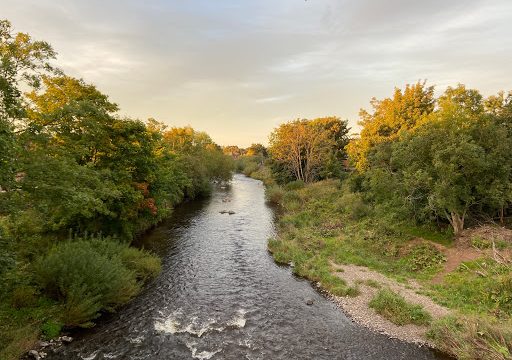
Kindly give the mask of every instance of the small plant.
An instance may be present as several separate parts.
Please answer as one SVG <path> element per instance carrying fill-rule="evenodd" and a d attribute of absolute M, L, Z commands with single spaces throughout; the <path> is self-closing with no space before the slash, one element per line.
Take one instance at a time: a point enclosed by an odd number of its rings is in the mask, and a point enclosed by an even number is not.
<path fill-rule="evenodd" d="M 370 302 L 369 306 L 374 309 L 381 315 L 395 324 L 400 325 L 410 324 L 423 325 L 428 325 L 431 321 L 431 315 L 423 309 L 423 307 L 419 305 L 409 303 L 400 295 L 395 293 L 389 289 L 381 289 Z"/>
<path fill-rule="evenodd" d="M 364 281 L 364 284 L 371 287 L 378 289 L 382 287 L 380 283 L 377 281 L 372 279 L 368 279 Z"/>
<path fill-rule="evenodd" d="M 277 205 L 281 205 L 282 203 L 283 198 L 285 194 L 284 190 L 278 185 L 274 185 L 269 187 L 266 190 L 266 198 L 268 202 Z"/>
<path fill-rule="evenodd" d="M 445 255 L 440 252 L 433 244 L 423 243 L 414 247 L 405 258 L 406 266 L 410 271 L 417 272 L 436 267 L 442 264 L 446 261 Z"/>
<path fill-rule="evenodd" d="M 47 320 L 41 327 L 41 331 L 44 336 L 46 339 L 50 339 L 55 338 L 59 336 L 62 329 L 62 324 L 58 322 L 51 320 Z"/>
<path fill-rule="evenodd" d="M 11 295 L 11 304 L 13 308 L 18 309 L 34 306 L 37 300 L 36 293 L 36 289 L 30 286 L 25 285 L 22 285 L 15 287 Z"/>
<path fill-rule="evenodd" d="M 367 205 L 364 201 L 359 193 L 345 193 L 339 201 L 344 211 L 350 216 L 352 220 L 359 220 L 368 215 L 369 209 Z"/>
<path fill-rule="evenodd" d="M 299 180 L 295 180 L 295 181 L 290 182 L 285 185 L 285 189 L 289 191 L 292 190 L 298 190 L 304 188 L 305 184 L 303 181 Z"/>
<path fill-rule="evenodd" d="M 473 237 L 471 240 L 471 245 L 476 248 L 479 249 L 487 249 L 492 247 L 492 241 L 488 240 L 490 239 L 486 239 L 476 236 L 478 237 Z"/>

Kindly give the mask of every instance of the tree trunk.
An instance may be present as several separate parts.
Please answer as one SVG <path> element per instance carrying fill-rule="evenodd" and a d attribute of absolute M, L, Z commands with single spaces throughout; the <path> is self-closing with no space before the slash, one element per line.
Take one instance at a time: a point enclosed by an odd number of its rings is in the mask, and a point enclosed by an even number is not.
<path fill-rule="evenodd" d="M 452 212 L 449 220 L 451 225 L 452 225 L 454 231 L 454 235 L 457 236 L 461 233 L 464 227 L 464 215 L 460 215 L 456 213 Z"/>

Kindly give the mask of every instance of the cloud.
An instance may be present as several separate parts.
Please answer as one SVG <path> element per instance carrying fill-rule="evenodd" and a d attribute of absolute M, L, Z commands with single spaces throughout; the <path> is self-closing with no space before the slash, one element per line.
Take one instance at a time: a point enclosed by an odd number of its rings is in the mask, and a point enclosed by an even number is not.
<path fill-rule="evenodd" d="M 352 125 L 356 124 L 359 107 L 365 107 L 372 96 L 383 97 L 391 94 L 393 87 L 425 78 L 442 88 L 460 81 L 490 94 L 510 85 L 512 74 L 508 61 L 512 55 L 512 38 L 508 36 L 512 9 L 511 1 L 457 0 L 452 1 L 368 0 L 278 0 L 243 1 L 239 0 L 155 0 L 142 2 L 134 0 L 91 1 L 65 0 L 2 0 L 0 13 L 12 21 L 17 30 L 29 32 L 36 38 L 48 40 L 59 53 L 58 63 L 68 73 L 94 83 L 120 105 L 123 113 L 141 118 L 154 117 L 173 125 L 190 125 L 209 132 L 219 142 L 246 145 L 256 141 L 265 142 L 276 120 L 332 115 L 349 118 Z"/>

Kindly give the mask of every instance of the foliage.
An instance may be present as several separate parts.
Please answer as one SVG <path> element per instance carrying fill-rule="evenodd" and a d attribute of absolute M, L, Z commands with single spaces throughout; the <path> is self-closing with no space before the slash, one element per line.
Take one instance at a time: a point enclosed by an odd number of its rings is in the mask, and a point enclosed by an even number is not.
<path fill-rule="evenodd" d="M 438 270 L 441 265 L 446 261 L 446 258 L 434 245 L 424 242 L 413 247 L 403 258 L 406 267 L 408 267 L 411 271 L 416 272 L 423 271 L 431 269 Z"/>
<path fill-rule="evenodd" d="M 62 329 L 62 324 L 58 322 L 51 320 L 49 320 L 44 323 L 41 327 L 41 331 L 45 338 L 50 339 L 57 337 L 60 333 Z"/>
<path fill-rule="evenodd" d="M 334 117 L 311 120 L 297 120 L 283 124 L 274 130 L 270 136 L 269 152 L 274 163 L 273 172 L 281 179 L 291 178 L 305 182 L 311 182 L 318 179 L 337 177 L 341 176 L 343 169 L 344 148 L 348 141 L 347 134 L 349 130 L 347 122 Z"/>
<path fill-rule="evenodd" d="M 51 324 L 88 325 L 100 312 L 113 310 L 136 294 L 144 281 L 151 280 L 160 270 L 160 261 L 149 253 L 127 247 L 133 239 L 168 216 L 174 207 L 184 200 L 209 195 L 212 182 L 229 181 L 234 165 L 232 157 L 225 155 L 207 134 L 188 127 L 171 129 L 151 118 L 145 122 L 119 116 L 119 107 L 92 84 L 65 74 L 50 63 L 56 55 L 49 43 L 32 39 L 28 34 L 15 33 L 9 21 L 1 20 L 0 25 L 0 291 L 0 335 L 1 358 L 17 356 L 39 336 L 41 325 L 46 324 L 43 332 L 54 334 L 60 330 Z M 97 234 L 92 240 L 87 234 Z M 9 305 L 13 310 L 2 310 Z M 262 151 L 256 145 L 253 150 Z"/>
<path fill-rule="evenodd" d="M 363 113 L 361 138 L 352 142 L 347 149 L 352 159 L 356 164 L 362 178 L 360 189 L 366 192 L 366 197 L 379 206 L 384 206 L 404 218 L 413 217 L 417 222 L 428 223 L 435 219 L 449 222 L 456 236 L 462 231 L 467 219 L 489 219 L 499 214 L 501 222 L 512 200 L 512 162 L 507 150 L 512 146 L 512 134 L 508 125 L 510 121 L 510 101 L 503 94 L 484 100 L 479 91 L 462 86 L 450 87 L 437 99 L 433 99 L 432 87 L 426 88 L 423 82 L 406 88 L 407 101 L 400 90 L 396 90 L 393 98 L 374 103 L 374 114 Z"/>
<path fill-rule="evenodd" d="M 359 112 L 361 120 L 359 124 L 363 128 L 359 138 L 351 142 L 347 147 L 347 152 L 358 170 L 362 171 L 368 167 L 368 157 L 372 149 L 377 145 L 396 140 L 399 136 L 401 132 L 412 129 L 423 122 L 428 115 L 433 112 L 435 103 L 434 96 L 434 90 L 433 86 L 427 87 L 425 82 L 418 82 L 415 84 L 407 85 L 403 91 L 399 88 L 395 88 L 393 97 L 380 100 L 373 98 L 370 103 L 373 109 L 373 114 L 363 109 Z"/>
<path fill-rule="evenodd" d="M 101 310 L 113 311 L 116 307 L 127 302 L 139 291 L 140 287 L 136 280 L 134 272 L 125 267 L 118 256 L 109 256 L 103 253 L 90 242 L 81 240 L 70 242 L 65 242 L 56 246 L 46 255 L 34 263 L 34 272 L 35 280 L 47 296 L 63 303 L 62 321 L 67 325 L 82 326 L 92 326 L 91 320 L 96 318 Z"/>
<path fill-rule="evenodd" d="M 267 201 L 271 203 L 276 205 L 280 205 L 282 203 L 284 195 L 284 191 L 281 186 L 277 185 L 272 185 L 274 186 L 267 187 L 265 193 Z"/>
<path fill-rule="evenodd" d="M 400 295 L 395 293 L 389 289 L 385 288 L 378 291 L 376 295 L 370 301 L 369 306 L 374 309 L 378 313 L 395 324 L 400 325 L 410 324 L 423 325 L 428 325 L 431 321 L 431 315 L 423 309 L 420 305 L 410 304 Z"/>
<path fill-rule="evenodd" d="M 512 324 L 505 322 L 501 323 L 488 317 L 477 316 L 462 316 L 449 316 L 434 322 L 428 334 L 429 337 L 439 349 L 461 360 L 481 359 L 504 360 L 508 360 L 512 358 Z"/>

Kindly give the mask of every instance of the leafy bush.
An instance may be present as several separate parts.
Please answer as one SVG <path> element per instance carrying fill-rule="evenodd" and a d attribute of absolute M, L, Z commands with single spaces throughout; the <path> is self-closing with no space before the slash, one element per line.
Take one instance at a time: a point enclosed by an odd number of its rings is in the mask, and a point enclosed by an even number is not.
<path fill-rule="evenodd" d="M 62 319 L 66 325 L 85 326 L 93 325 L 90 321 L 98 316 L 101 310 L 113 311 L 116 307 L 127 302 L 138 293 L 140 286 L 136 279 L 136 274 L 123 265 L 120 257 L 109 257 L 103 254 L 88 241 L 80 240 L 60 244 L 56 246 L 46 255 L 39 259 L 34 265 L 34 274 L 36 280 L 46 294 L 52 298 L 64 303 Z"/>
<path fill-rule="evenodd" d="M 370 302 L 369 306 L 374 309 L 381 315 L 395 324 L 400 325 L 410 324 L 423 325 L 428 325 L 431 321 L 431 315 L 427 312 L 419 305 L 409 303 L 400 295 L 393 292 L 389 289 L 380 289 L 378 292 Z"/>
<path fill-rule="evenodd" d="M 290 182 L 285 185 L 285 189 L 288 190 L 298 190 L 304 188 L 305 184 L 303 181 L 299 180 L 295 180 L 295 181 Z"/>
<path fill-rule="evenodd" d="M 345 193 L 341 198 L 339 202 L 341 203 L 345 212 L 349 214 L 350 217 L 354 220 L 358 220 L 368 215 L 369 209 L 362 198 L 362 196 L 358 193 Z"/>
<path fill-rule="evenodd" d="M 282 204 L 282 201 L 285 194 L 285 192 L 282 188 L 282 187 L 278 185 L 274 185 L 267 188 L 265 193 L 267 201 L 273 204 L 280 205 Z"/>
<path fill-rule="evenodd" d="M 419 272 L 428 269 L 437 267 L 442 264 L 446 261 L 445 255 L 440 252 L 434 245 L 426 243 L 421 243 L 421 244 L 414 246 L 407 256 L 404 257 L 404 259 L 406 266 L 410 271 Z"/>
<path fill-rule="evenodd" d="M 141 250 L 130 247 L 125 247 L 119 255 L 124 266 L 133 271 L 136 275 L 138 280 L 145 281 L 149 279 L 154 278 L 161 272 L 161 262 L 159 258 L 153 255 L 146 251 Z"/>
<path fill-rule="evenodd" d="M 60 333 L 62 329 L 62 324 L 58 322 L 51 320 L 47 320 L 41 327 L 41 331 L 45 338 L 50 339 L 54 338 L 60 335 Z"/>
<path fill-rule="evenodd" d="M 493 280 L 489 287 L 488 295 L 490 299 L 496 306 L 496 311 L 506 314 L 510 315 L 512 312 L 512 273 L 509 272 L 505 274 L 496 276 Z"/>
<path fill-rule="evenodd" d="M 500 323 L 487 317 L 465 316 L 449 316 L 434 322 L 433 323 L 427 335 L 441 351 L 445 352 L 461 360 L 483 359 L 496 360 L 508 360 L 512 358 L 512 324 L 508 323 Z"/>
<path fill-rule="evenodd" d="M 254 172 L 256 172 L 259 168 L 259 164 L 255 162 L 249 162 L 245 164 L 245 166 L 242 171 L 244 175 L 249 176 Z"/>
<path fill-rule="evenodd" d="M 14 289 L 11 295 L 11 304 L 13 308 L 18 309 L 29 307 L 33 306 L 37 301 L 36 294 L 36 289 L 30 286 L 25 285 L 21 285 L 14 288 Z"/>

